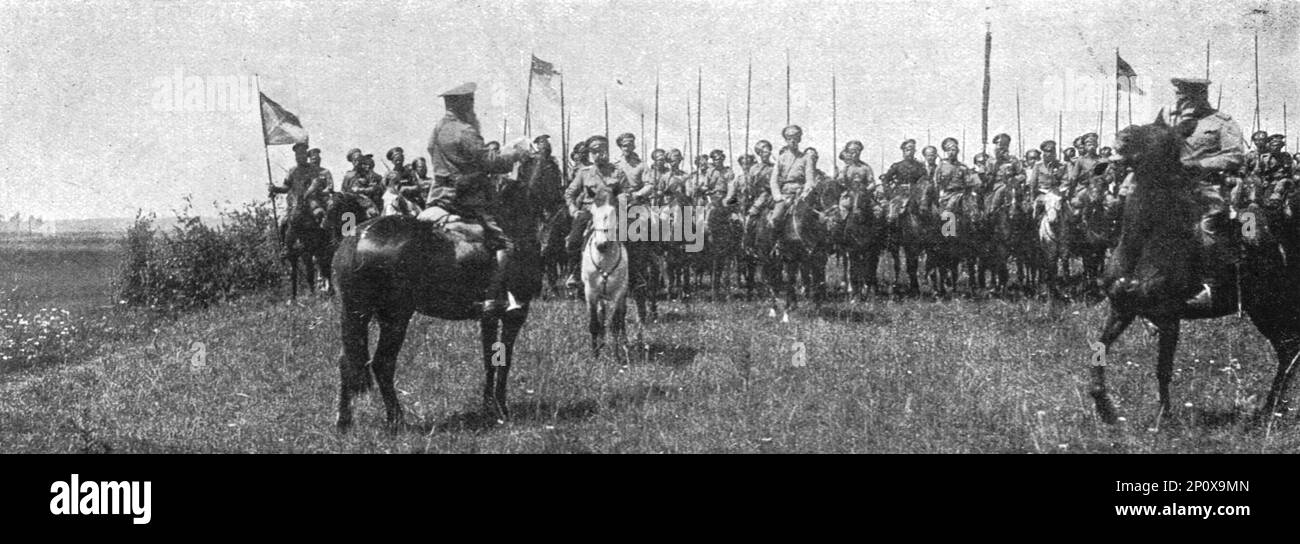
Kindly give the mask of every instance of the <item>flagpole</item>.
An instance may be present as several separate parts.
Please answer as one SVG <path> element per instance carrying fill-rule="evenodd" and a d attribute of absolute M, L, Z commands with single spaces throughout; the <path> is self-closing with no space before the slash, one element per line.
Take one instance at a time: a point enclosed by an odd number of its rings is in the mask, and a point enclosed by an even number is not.
<path fill-rule="evenodd" d="M 263 101 L 263 96 L 260 90 L 260 74 L 255 74 L 255 83 L 257 88 L 259 105 L 258 114 L 262 129 L 262 136 L 268 181 L 269 185 L 274 186 L 269 156 L 269 147 L 266 141 L 266 131 L 265 118 L 262 107 Z M 280 244 L 284 244 L 283 234 L 280 230 L 276 203 L 276 193 L 270 194 L 270 200 L 273 218 L 273 227 L 277 234 Z"/>
<path fill-rule="evenodd" d="M 533 78 L 535 59 L 536 58 L 530 51 L 530 65 L 528 71 L 528 81 L 526 99 L 525 111 L 524 130 L 525 136 L 531 138 L 531 113 L 530 109 L 531 93 Z M 504 135 L 502 145 L 504 148 Z"/>
<path fill-rule="evenodd" d="M 1128 121 L 1131 126 L 1133 124 L 1132 113 L 1132 92 L 1133 86 L 1132 77 L 1125 76 L 1128 80 L 1130 89 L 1128 95 L 1127 99 L 1128 107 Z"/>
<path fill-rule="evenodd" d="M 1118 81 L 1120 56 L 1119 53 L 1119 48 L 1116 48 L 1116 72 L 1117 76 L 1116 83 L 1116 101 L 1114 127 L 1114 131 L 1117 136 L 1119 130 L 1120 97 L 1120 92 L 1121 88 Z M 1130 83 L 1129 93 L 1131 96 L 1132 90 L 1131 81 L 1126 76 L 1126 82 Z"/>

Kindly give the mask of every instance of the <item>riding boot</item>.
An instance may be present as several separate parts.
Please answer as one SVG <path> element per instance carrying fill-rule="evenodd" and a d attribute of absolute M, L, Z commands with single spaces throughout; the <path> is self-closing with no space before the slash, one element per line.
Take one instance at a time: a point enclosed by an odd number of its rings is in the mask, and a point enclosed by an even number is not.
<path fill-rule="evenodd" d="M 506 294 L 505 283 L 509 260 L 509 250 L 496 250 L 496 262 L 485 294 L 486 298 L 483 303 L 483 316 L 492 316 L 500 314 L 505 308 Z"/>
<path fill-rule="evenodd" d="M 1229 309 L 1237 304 L 1237 292 L 1235 286 L 1228 283 L 1234 274 L 1238 260 L 1236 253 L 1238 249 L 1232 234 L 1235 230 L 1226 210 L 1217 210 L 1203 216 L 1200 225 L 1205 239 L 1202 245 L 1199 269 L 1202 273 L 1203 289 L 1185 303 L 1186 309 L 1192 311 L 1205 311 Z"/>

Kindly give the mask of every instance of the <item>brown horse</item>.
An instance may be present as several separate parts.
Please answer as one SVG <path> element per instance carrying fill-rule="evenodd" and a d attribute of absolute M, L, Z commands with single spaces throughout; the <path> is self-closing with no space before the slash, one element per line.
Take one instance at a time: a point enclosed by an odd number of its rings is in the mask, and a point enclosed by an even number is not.
<path fill-rule="evenodd" d="M 351 398 L 377 384 L 385 405 L 388 426 L 395 429 L 402 423 L 402 411 L 394 384 L 396 361 L 414 312 L 449 320 L 479 319 L 482 356 L 486 377 L 483 392 L 484 414 L 501 422 L 507 418 L 507 377 L 512 364 L 516 339 L 528 315 L 530 301 L 540 293 L 542 273 L 539 244 L 535 235 L 543 213 L 542 203 L 552 201 L 546 193 L 554 188 L 530 185 L 536 178 L 508 184 L 500 190 L 494 211 L 503 230 L 516 242 L 506 279 L 507 292 L 520 306 L 498 315 L 484 316 L 480 305 L 496 258 L 475 240 L 482 227 L 469 224 L 452 231 L 405 215 L 384 216 L 359 226 L 357 236 L 345 238 L 334 258 L 334 275 L 339 294 L 343 349 L 339 360 L 340 378 L 337 427 L 346 431 L 352 424 Z M 372 358 L 368 348 L 368 328 L 372 319 L 379 321 L 379 341 Z"/>
<path fill-rule="evenodd" d="M 1136 317 L 1145 317 L 1158 328 L 1159 350 L 1156 370 L 1160 405 L 1155 424 L 1171 409 L 1169 386 L 1173 373 L 1173 362 L 1181 320 L 1220 317 L 1233 313 L 1237 307 L 1219 302 L 1213 310 L 1190 311 L 1184 302 L 1199 290 L 1200 273 L 1205 261 L 1198 253 L 1206 251 L 1199 228 L 1200 207 L 1192 198 L 1192 181 L 1183 175 L 1179 157 L 1181 143 L 1174 131 L 1160 121 L 1152 125 L 1128 127 L 1117 136 L 1116 152 L 1121 162 L 1134 167 L 1134 188 L 1125 205 L 1121 237 L 1109 263 L 1105 283 L 1111 308 L 1100 336 L 1100 364 L 1093 364 L 1091 394 L 1101 420 L 1113 424 L 1119 419 L 1106 387 L 1104 355 Z M 1245 224 L 1241 235 L 1242 257 L 1236 271 L 1223 273 L 1221 285 L 1239 285 L 1240 304 L 1262 335 L 1269 340 L 1278 357 L 1277 370 L 1266 401 L 1260 406 L 1255 419 L 1286 409 L 1286 392 L 1300 353 L 1300 274 L 1285 266 L 1278 243 L 1261 220 L 1258 231 L 1245 232 Z"/>

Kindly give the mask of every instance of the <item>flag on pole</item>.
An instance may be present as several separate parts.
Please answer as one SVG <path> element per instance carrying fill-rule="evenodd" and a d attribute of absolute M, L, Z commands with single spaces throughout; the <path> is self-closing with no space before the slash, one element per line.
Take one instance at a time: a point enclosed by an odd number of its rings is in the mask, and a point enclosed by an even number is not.
<path fill-rule="evenodd" d="M 297 116 L 286 110 L 278 104 L 270 99 L 265 94 L 259 93 L 261 104 L 261 112 L 263 123 L 265 145 L 282 145 L 308 142 L 308 135 Z"/>
<path fill-rule="evenodd" d="M 1136 86 L 1132 80 L 1138 76 L 1129 63 L 1128 63 L 1117 53 L 1117 71 L 1116 73 L 1117 87 L 1120 91 L 1134 93 L 1141 95 L 1145 95 L 1144 91 Z"/>
<path fill-rule="evenodd" d="M 535 56 L 531 56 L 531 70 L 532 78 L 540 85 L 545 95 L 553 101 L 558 100 L 558 96 L 554 89 L 550 86 L 552 77 L 562 75 L 559 71 L 555 69 L 554 64 L 540 59 Z"/>

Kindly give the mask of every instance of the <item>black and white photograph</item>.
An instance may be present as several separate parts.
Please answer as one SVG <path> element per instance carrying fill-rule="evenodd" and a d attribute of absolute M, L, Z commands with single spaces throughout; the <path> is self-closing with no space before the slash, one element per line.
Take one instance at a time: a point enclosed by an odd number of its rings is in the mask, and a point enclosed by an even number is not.
<path fill-rule="evenodd" d="M 1294 384 L 1300 353 L 1300 177 L 1287 111 L 1300 106 L 1300 3 L 1286 0 L 1057 1 L 1053 0 L 719 1 L 96 1 L 0 2 L 0 409 L 0 454 L 259 454 L 891 454 L 1018 455 L 1285 454 L 1300 451 Z M 1247 478 L 1138 482 L 1099 478 L 1109 492 L 1250 493 Z M 115 488 L 62 470 L 46 499 L 55 518 L 87 508 L 78 491 Z M 1207 515 L 1242 515 L 1224 498 Z"/>

